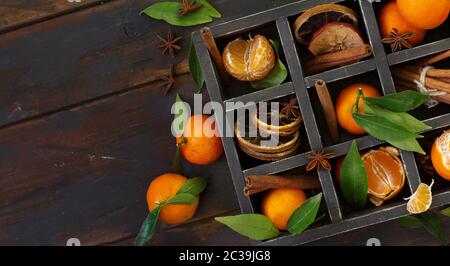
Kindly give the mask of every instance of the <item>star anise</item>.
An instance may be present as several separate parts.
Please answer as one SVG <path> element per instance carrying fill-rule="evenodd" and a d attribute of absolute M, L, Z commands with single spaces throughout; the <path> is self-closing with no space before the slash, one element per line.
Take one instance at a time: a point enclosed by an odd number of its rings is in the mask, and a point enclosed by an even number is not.
<path fill-rule="evenodd" d="M 307 165 L 305 170 L 310 171 L 316 168 L 321 168 L 321 167 L 327 170 L 331 170 L 332 169 L 331 165 L 328 160 L 332 158 L 335 155 L 332 153 L 326 153 L 326 152 L 322 150 L 320 151 L 314 151 L 307 157 L 310 161 Z"/>
<path fill-rule="evenodd" d="M 175 57 L 176 51 L 181 49 L 181 46 L 176 43 L 182 39 L 181 35 L 180 37 L 174 37 L 174 36 L 171 30 L 169 29 L 168 33 L 166 38 L 164 38 L 159 35 L 156 36 L 160 39 L 160 40 L 162 43 L 159 47 L 163 49 L 162 54 L 168 54 L 173 58 Z"/>
<path fill-rule="evenodd" d="M 166 96 L 173 86 L 175 82 L 175 69 L 173 64 L 172 64 L 169 70 L 167 75 L 160 78 L 161 82 L 162 80 L 161 87 L 162 88 L 164 88 L 164 96 L 165 94 Z"/>
<path fill-rule="evenodd" d="M 296 97 L 292 97 L 289 101 L 290 102 L 282 102 L 281 104 L 282 108 L 280 112 L 280 114 L 285 115 L 289 117 L 298 118 L 300 115 L 299 109 L 298 102 Z"/>
<path fill-rule="evenodd" d="M 183 6 L 179 11 L 179 15 L 182 16 L 184 16 L 197 10 L 201 7 L 201 5 L 197 3 L 194 2 L 196 1 L 186 0 L 182 0 Z"/>
<path fill-rule="evenodd" d="M 399 35 L 398 30 L 394 27 L 389 36 L 383 39 L 383 43 L 390 44 L 392 52 L 400 51 L 401 50 L 405 48 L 412 48 L 412 44 L 410 43 L 409 39 L 415 35 L 415 33 L 413 32 L 407 32 L 401 35 Z"/>

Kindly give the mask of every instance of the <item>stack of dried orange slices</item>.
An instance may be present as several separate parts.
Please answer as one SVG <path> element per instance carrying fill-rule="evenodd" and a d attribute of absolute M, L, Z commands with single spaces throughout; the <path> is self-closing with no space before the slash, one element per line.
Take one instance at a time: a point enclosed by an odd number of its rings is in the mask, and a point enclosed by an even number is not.
<path fill-rule="evenodd" d="M 268 108 L 267 112 L 256 111 L 251 113 L 249 117 L 244 116 L 238 117 L 235 129 L 235 133 L 239 146 L 243 152 L 252 157 L 260 160 L 269 161 L 274 161 L 282 159 L 294 154 L 300 145 L 300 134 L 299 130 L 302 120 L 299 110 L 298 103 L 296 97 L 292 97 L 288 102 L 280 102 L 281 108 L 280 112 L 274 112 Z"/>

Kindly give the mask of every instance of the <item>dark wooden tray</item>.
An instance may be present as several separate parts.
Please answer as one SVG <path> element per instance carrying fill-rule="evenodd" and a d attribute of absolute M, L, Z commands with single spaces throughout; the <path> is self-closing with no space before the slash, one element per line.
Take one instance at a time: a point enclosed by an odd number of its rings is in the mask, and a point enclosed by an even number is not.
<path fill-rule="evenodd" d="M 390 66 L 408 62 L 429 55 L 450 49 L 449 20 L 437 29 L 430 31 L 423 45 L 391 54 L 381 41 L 376 16 L 382 3 L 372 3 L 366 0 L 354 1 L 339 1 L 311 0 L 300 1 L 218 25 L 211 28 L 220 50 L 231 40 L 240 35 L 262 33 L 267 36 L 281 41 L 283 52 L 282 58 L 289 68 L 289 76 L 285 83 L 276 87 L 256 91 L 241 83 L 234 83 L 225 87 L 208 52 L 201 39 L 200 32 L 194 32 L 192 35 L 211 100 L 220 103 L 228 115 L 237 111 L 233 109 L 225 109 L 226 103 L 240 101 L 244 103 L 266 101 L 289 95 L 296 95 L 304 121 L 301 131 L 303 135 L 303 142 L 297 154 L 285 159 L 269 163 L 255 160 L 243 154 L 238 147 L 234 138 L 224 137 L 222 141 L 241 209 L 243 213 L 258 213 L 259 195 L 248 197 L 243 194 L 245 176 L 274 174 L 305 166 L 308 161 L 308 155 L 313 151 L 324 149 L 338 157 L 346 154 L 350 147 L 352 140 L 356 138 L 360 151 L 385 144 L 370 136 L 355 136 L 341 132 L 342 143 L 331 144 L 326 128 L 315 91 L 310 89 L 317 79 L 325 80 L 328 84 L 333 98 L 337 96 L 337 90 L 352 82 L 361 82 L 370 83 L 382 89 L 384 95 L 396 92 L 390 69 Z M 346 5 L 358 12 L 361 18 L 360 29 L 373 47 L 373 56 L 363 61 L 310 76 L 305 76 L 302 67 L 305 58 L 304 51 L 294 40 L 291 27 L 294 19 L 306 10 L 316 5 L 335 2 Z M 357 212 L 348 211 L 333 181 L 332 172 L 320 168 L 318 171 L 328 215 L 327 219 L 313 226 L 299 235 L 282 235 L 278 238 L 266 241 L 252 241 L 256 245 L 297 245 L 408 215 L 405 202 L 399 196 L 397 201 L 385 203 L 382 207 L 373 207 Z M 450 113 L 447 105 L 442 104 L 438 107 L 424 112 L 425 107 L 413 113 L 433 128 L 424 135 L 450 127 Z M 401 156 L 407 176 L 407 185 L 403 191 L 405 196 L 414 192 L 420 183 L 430 181 L 419 173 L 414 154 L 410 152 L 401 151 Z M 445 184 L 433 191 L 433 199 L 432 208 L 450 204 L 450 187 Z M 234 125 L 226 124 L 218 123 L 219 130 L 233 130 Z M 215 118 L 220 122 L 223 116 L 216 113 Z"/>

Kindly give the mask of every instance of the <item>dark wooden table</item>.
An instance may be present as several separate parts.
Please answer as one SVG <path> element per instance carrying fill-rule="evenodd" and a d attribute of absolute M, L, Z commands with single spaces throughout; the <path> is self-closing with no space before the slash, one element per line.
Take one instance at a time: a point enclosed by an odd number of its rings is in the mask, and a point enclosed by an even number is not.
<path fill-rule="evenodd" d="M 177 90 L 186 101 L 193 101 L 194 85 L 188 75 L 178 76 L 174 89 L 165 97 L 158 83 L 154 81 L 154 72 L 168 68 L 171 63 L 179 63 L 186 57 L 189 33 L 197 28 L 172 27 L 175 34 L 183 36 L 183 49 L 175 59 L 160 54 L 155 34 L 165 34 L 169 28 L 167 24 L 138 15 L 140 10 L 156 1 L 150 0 L 81 0 L 80 4 L 61 0 L 1 0 L 0 5 L 0 245 L 65 245 L 68 238 L 79 238 L 83 245 L 130 245 L 147 212 L 145 193 L 152 178 L 171 170 L 171 163 L 175 150 L 174 140 L 170 133 L 171 109 Z M 153 241 L 154 245 L 246 245 L 248 241 L 215 222 L 212 217 L 239 213 L 239 209 L 225 158 L 208 167 L 193 167 L 185 164 L 186 172 L 191 176 L 202 174 L 212 175 L 208 189 L 202 197 L 201 204 L 195 218 L 187 224 L 175 226 L 161 225 Z M 437 241 L 421 230 L 409 230 L 390 222 L 312 243 L 316 245 L 365 245 L 368 238 L 379 238 L 383 245 L 437 245 Z M 275 1 L 245 0 L 223 1 L 211 1 L 223 15 L 215 24 L 290 2 L 286 0 Z M 450 219 L 446 219 L 446 228 L 450 232 Z"/>

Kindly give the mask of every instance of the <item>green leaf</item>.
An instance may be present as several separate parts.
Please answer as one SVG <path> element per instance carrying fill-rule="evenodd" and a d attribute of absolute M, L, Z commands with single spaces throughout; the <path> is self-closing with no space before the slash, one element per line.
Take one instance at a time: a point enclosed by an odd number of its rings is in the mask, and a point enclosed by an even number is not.
<path fill-rule="evenodd" d="M 370 102 L 364 101 L 364 111 L 369 114 L 373 114 L 378 116 L 383 117 L 392 122 L 403 126 L 407 130 L 414 133 L 425 131 L 431 129 L 431 127 L 425 124 L 419 120 L 407 113 L 403 112 L 393 112 L 387 109 L 379 107 L 379 106 L 371 104 Z"/>
<path fill-rule="evenodd" d="M 364 97 L 364 100 L 370 103 L 387 109 L 396 112 L 407 112 L 415 109 L 424 103 L 429 99 L 429 96 L 412 90 L 403 91 L 398 93 L 391 94 L 381 97 Z"/>
<path fill-rule="evenodd" d="M 163 20 L 172 25 L 179 26 L 191 26 L 208 23 L 212 21 L 214 17 L 220 17 L 220 13 L 215 10 L 210 4 L 204 5 L 205 1 L 196 1 L 203 5 L 201 8 L 194 12 L 181 16 L 179 15 L 179 11 L 183 6 L 181 2 L 159 2 L 152 5 L 147 8 L 140 13 L 144 14 L 154 19 Z"/>
<path fill-rule="evenodd" d="M 207 185 L 208 179 L 207 177 L 203 176 L 201 177 L 196 177 L 188 179 L 179 190 L 176 194 L 184 193 L 188 193 L 195 196 L 201 194 L 199 193 L 203 192 Z"/>
<path fill-rule="evenodd" d="M 291 216 L 289 220 L 287 225 L 287 229 L 290 233 L 294 234 L 298 234 L 302 232 L 310 226 L 315 220 L 320 204 L 322 196 L 322 192 L 305 201 L 301 206 L 297 208 Z"/>
<path fill-rule="evenodd" d="M 273 47 L 277 54 L 277 59 L 276 63 L 274 67 L 271 71 L 264 79 L 256 81 L 251 82 L 250 84 L 252 88 L 257 89 L 263 89 L 273 87 L 282 84 L 287 77 L 288 73 L 286 66 L 283 63 L 278 56 L 280 47 L 279 42 L 273 40 L 269 40 L 272 44 Z"/>
<path fill-rule="evenodd" d="M 172 168 L 174 172 L 178 174 L 183 175 L 183 167 L 181 161 L 181 154 L 180 149 L 177 145 L 176 153 L 172 164 Z"/>
<path fill-rule="evenodd" d="M 217 11 L 214 7 L 205 0 L 196 0 L 196 2 L 204 6 L 204 7 L 207 11 L 207 14 L 212 17 L 216 18 L 220 18 L 221 17 L 221 13 Z"/>
<path fill-rule="evenodd" d="M 174 119 L 172 123 L 172 132 L 174 136 L 180 136 L 183 134 L 189 115 L 189 111 L 188 107 L 178 94 L 177 93 L 175 103 L 173 107 L 172 112 L 174 115 Z"/>
<path fill-rule="evenodd" d="M 365 170 L 363 164 L 361 157 L 359 153 L 356 141 L 353 141 L 350 149 L 343 161 L 341 169 L 341 176 L 340 187 L 343 193 L 345 200 L 353 207 L 357 209 L 361 209 L 366 205 L 368 193 L 368 178 Z"/>
<path fill-rule="evenodd" d="M 177 194 L 173 197 L 169 199 L 162 204 L 163 206 L 171 204 L 189 204 L 189 205 L 193 204 L 197 204 L 198 201 L 196 197 L 193 195 L 189 193 L 179 193 L 181 194 Z"/>
<path fill-rule="evenodd" d="M 357 124 L 361 127 L 372 136 L 380 140 L 385 141 L 396 147 L 404 150 L 417 152 L 422 154 L 426 154 L 415 139 L 423 136 L 418 135 L 407 130 L 403 127 L 386 119 L 386 118 L 371 114 L 365 114 L 353 113 L 353 117 Z"/>
<path fill-rule="evenodd" d="M 143 223 L 137 236 L 135 240 L 135 245 L 138 246 L 143 246 L 147 244 L 150 241 L 154 234 L 156 230 L 156 226 L 161 208 L 161 206 L 157 206 L 154 210 L 149 213 Z"/>
<path fill-rule="evenodd" d="M 421 214 L 418 214 L 417 217 L 421 222 L 426 230 L 432 235 L 438 239 L 443 245 L 447 245 L 448 241 L 448 237 L 445 232 L 444 226 L 440 218 L 434 213 L 429 211 Z"/>
<path fill-rule="evenodd" d="M 450 217 L 450 207 L 447 208 L 442 210 L 441 209 L 441 214 L 445 216 Z"/>
<path fill-rule="evenodd" d="M 238 233 L 251 239 L 256 240 L 265 240 L 274 238 L 279 235 L 279 231 L 267 217 L 263 215 L 259 214 L 240 214 L 242 215 L 220 217 L 216 217 L 215 220 L 227 226 Z"/>
<path fill-rule="evenodd" d="M 188 60 L 189 64 L 189 71 L 192 78 L 196 84 L 198 90 L 198 94 L 201 90 L 204 84 L 204 78 L 199 62 L 195 48 L 192 38 L 190 39 L 189 50 Z"/>
<path fill-rule="evenodd" d="M 396 220 L 399 224 L 406 227 L 411 229 L 415 229 L 422 228 L 423 226 L 421 222 L 417 217 L 413 216 L 405 216 L 397 219 Z"/>

